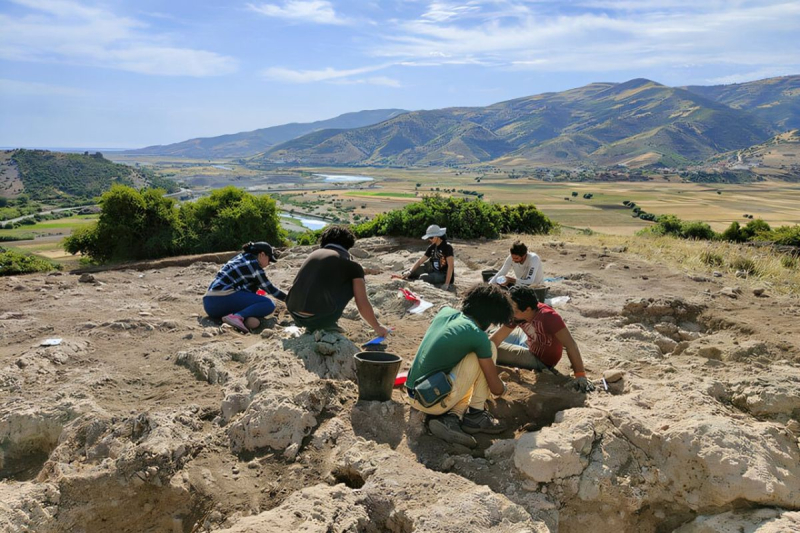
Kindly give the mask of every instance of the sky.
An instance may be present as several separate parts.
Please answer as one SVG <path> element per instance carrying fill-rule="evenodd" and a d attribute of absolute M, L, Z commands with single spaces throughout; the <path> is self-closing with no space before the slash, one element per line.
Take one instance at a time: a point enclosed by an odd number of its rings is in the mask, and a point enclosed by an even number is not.
<path fill-rule="evenodd" d="M 565 90 L 596 82 L 620 82 L 643 77 L 671 86 L 729 84 L 800 73 L 800 0 L 477 0 L 457 2 L 422 0 L 225 0 L 105 0 L 0 0 L 0 147 L 84 147 L 133 148 L 251 130 L 293 122 L 310 122 L 365 109 L 398 108 L 410 110 L 463 106 L 482 106 L 524 96 Z"/>

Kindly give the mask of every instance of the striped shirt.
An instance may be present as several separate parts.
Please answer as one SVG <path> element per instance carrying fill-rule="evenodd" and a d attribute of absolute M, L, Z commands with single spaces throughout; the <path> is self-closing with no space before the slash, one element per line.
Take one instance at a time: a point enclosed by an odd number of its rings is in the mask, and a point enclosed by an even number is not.
<path fill-rule="evenodd" d="M 246 253 L 242 253 L 236 256 L 223 266 L 209 286 L 208 291 L 245 291 L 255 293 L 258 289 L 262 289 L 281 301 L 285 301 L 287 295 L 271 283 L 259 263 L 256 255 Z"/>

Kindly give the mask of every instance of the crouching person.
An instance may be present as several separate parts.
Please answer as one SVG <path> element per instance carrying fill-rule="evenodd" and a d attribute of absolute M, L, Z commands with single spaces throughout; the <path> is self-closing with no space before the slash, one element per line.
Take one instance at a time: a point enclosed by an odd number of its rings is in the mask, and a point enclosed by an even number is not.
<path fill-rule="evenodd" d="M 498 346 L 498 361 L 501 365 L 533 370 L 537 372 L 548 372 L 559 374 L 555 367 L 562 357 L 562 352 L 566 350 L 575 378 L 572 386 L 580 392 L 587 393 L 595 390 L 594 384 L 587 379 L 580 349 L 560 315 L 551 307 L 538 301 L 534 288 L 518 285 L 511 288 L 509 294 L 512 301 L 514 321 L 498 329 L 491 337 L 492 342 Z M 520 341 L 524 342 L 526 346 L 520 346 Z M 513 339 L 513 342 L 502 342 Z"/>
<path fill-rule="evenodd" d="M 496 285 L 478 284 L 469 289 L 464 296 L 461 312 L 448 306 L 438 312 L 422 340 L 408 375 L 406 386 L 412 407 L 429 415 L 428 427 L 434 435 L 446 441 L 472 447 L 478 444 L 470 434 L 481 433 L 496 434 L 505 431 L 505 426 L 486 410 L 486 402 L 491 394 L 500 398 L 506 391 L 506 385 L 499 377 L 495 364 L 497 352 L 486 331 L 490 326 L 508 323 L 512 317 L 512 306 L 507 294 Z M 430 394 L 447 389 L 447 382 L 451 382 L 451 390 L 445 397 L 432 404 Z"/>

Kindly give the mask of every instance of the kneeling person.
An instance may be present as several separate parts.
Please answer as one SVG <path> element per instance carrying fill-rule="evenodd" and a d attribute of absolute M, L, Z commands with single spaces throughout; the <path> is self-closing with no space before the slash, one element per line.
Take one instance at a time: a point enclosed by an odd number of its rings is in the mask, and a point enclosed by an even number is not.
<path fill-rule="evenodd" d="M 349 251 L 355 245 L 356 237 L 349 228 L 342 226 L 330 226 L 322 233 L 319 249 L 311 253 L 301 266 L 286 299 L 287 308 L 297 325 L 306 328 L 308 332 L 319 330 L 344 331 L 337 323 L 350 300 L 355 299 L 359 314 L 373 329 L 376 335 L 385 337 L 389 330 L 378 321 L 367 295 L 364 271 L 360 264 L 352 260 Z"/>
<path fill-rule="evenodd" d="M 568 328 L 559 314 L 551 307 L 538 301 L 533 288 L 519 285 L 511 288 L 509 294 L 513 304 L 514 322 L 503 326 L 492 334 L 491 339 L 498 347 L 497 361 L 500 365 L 531 369 L 537 372 L 548 371 L 558 374 L 555 367 L 562 357 L 562 353 L 565 348 L 575 376 L 574 388 L 585 393 L 595 390 L 594 385 L 587 379 L 580 351 Z M 512 333 L 526 337 L 526 347 L 504 342 Z"/>
<path fill-rule="evenodd" d="M 408 375 L 407 388 L 412 408 L 433 416 L 429 419 L 428 426 L 432 433 L 443 440 L 469 446 L 475 446 L 476 442 L 468 433 L 502 433 L 505 429 L 504 425 L 486 410 L 486 401 L 491 393 L 498 397 L 506 393 L 506 384 L 499 378 L 495 364 L 497 353 L 485 330 L 493 324 L 506 324 L 512 317 L 512 307 L 507 295 L 495 285 L 480 284 L 469 289 L 464 297 L 461 311 L 446 306 L 435 316 L 420 345 Z M 441 371 L 449 373 L 453 382 L 452 391 L 445 399 L 430 407 L 423 406 L 415 397 L 414 386 L 419 380 Z"/>

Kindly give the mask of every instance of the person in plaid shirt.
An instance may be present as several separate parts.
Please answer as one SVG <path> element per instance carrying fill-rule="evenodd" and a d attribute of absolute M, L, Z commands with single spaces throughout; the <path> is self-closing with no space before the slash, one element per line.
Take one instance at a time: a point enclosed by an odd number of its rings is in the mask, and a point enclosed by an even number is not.
<path fill-rule="evenodd" d="M 243 251 L 225 264 L 211 283 L 203 299 L 204 309 L 209 317 L 219 319 L 243 333 L 248 333 L 260 325 L 260 319 L 271 314 L 275 308 L 275 303 L 265 295 L 258 294 L 257 291 L 261 290 L 284 302 L 287 295 L 269 281 L 264 270 L 270 263 L 278 261 L 271 244 L 264 242 L 249 242 L 242 247 Z"/>

